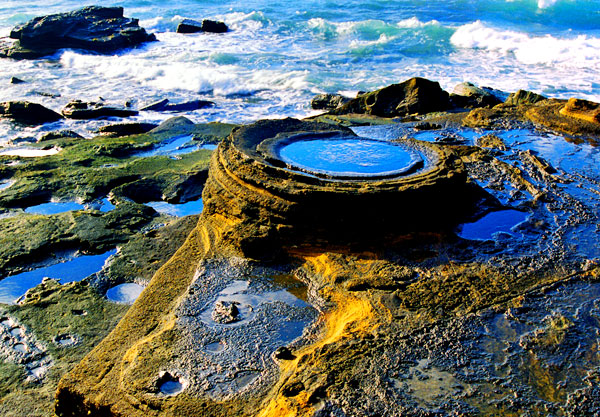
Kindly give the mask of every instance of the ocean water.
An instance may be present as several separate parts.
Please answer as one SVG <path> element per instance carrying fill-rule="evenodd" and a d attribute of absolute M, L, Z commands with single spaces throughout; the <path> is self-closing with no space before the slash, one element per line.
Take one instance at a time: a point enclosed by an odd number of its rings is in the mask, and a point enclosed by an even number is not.
<path fill-rule="evenodd" d="M 457 83 L 468 81 L 510 92 L 525 88 L 549 96 L 565 98 L 573 96 L 600 101 L 600 0 L 309 0 L 294 2 L 279 0 L 218 1 L 210 0 L 105 0 L 103 6 L 124 6 L 126 16 L 139 18 L 142 26 L 157 36 L 158 42 L 112 56 L 99 56 L 71 50 L 62 51 L 48 59 L 29 61 L 0 60 L 0 101 L 28 99 L 58 110 L 71 99 L 96 100 L 100 97 L 117 104 L 130 100 L 138 106 L 164 98 L 177 102 L 200 98 L 215 101 L 216 107 L 184 114 L 196 122 L 205 121 L 249 122 L 260 118 L 301 117 L 312 114 L 309 101 L 317 93 L 328 92 L 352 95 L 361 90 L 371 90 L 415 76 L 436 80 L 450 92 Z M 73 10 L 83 6 L 80 2 L 69 0 L 3 0 L 0 5 L 0 37 L 7 36 L 12 27 L 39 15 Z M 43 131 L 66 127 L 84 133 L 108 122 L 67 121 L 36 128 L 16 127 L 6 122 L 0 123 L 0 144 L 15 136 L 37 136 Z M 205 34 L 180 35 L 174 32 L 182 18 L 210 18 L 225 21 L 233 31 L 223 35 Z M 144 112 L 131 120 L 160 122 L 171 114 Z M 27 80 L 27 84 L 13 85 L 8 83 L 11 75 Z"/>

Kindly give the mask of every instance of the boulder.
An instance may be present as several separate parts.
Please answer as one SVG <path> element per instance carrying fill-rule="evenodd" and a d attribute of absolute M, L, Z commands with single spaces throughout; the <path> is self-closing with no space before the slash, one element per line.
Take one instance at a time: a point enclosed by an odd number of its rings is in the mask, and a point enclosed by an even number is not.
<path fill-rule="evenodd" d="M 0 117 L 11 119 L 19 123 L 30 125 L 40 125 L 46 123 L 58 121 L 63 118 L 61 115 L 39 104 L 24 101 L 0 102 Z"/>
<path fill-rule="evenodd" d="M 339 94 L 334 94 L 326 93 L 324 94 L 320 94 L 314 97 L 311 101 L 311 107 L 316 110 L 332 110 L 342 106 L 351 100 L 350 98 L 343 96 Z"/>
<path fill-rule="evenodd" d="M 339 108 L 333 110 L 329 113 L 336 115 L 354 113 L 385 117 L 401 117 L 416 114 L 424 114 L 432 112 L 448 110 L 451 106 L 448 93 L 440 88 L 440 83 L 421 78 L 413 78 L 398 84 L 394 84 L 376 91 L 370 92 L 351 100 Z"/>
<path fill-rule="evenodd" d="M 73 100 L 66 105 L 60 112 L 67 118 L 85 120 L 106 117 L 128 117 L 137 115 L 139 112 L 132 110 L 119 107 L 107 106 L 101 103 L 89 103 L 78 100 Z"/>
<path fill-rule="evenodd" d="M 0 51 L 0 56 L 21 59 L 34 59 L 55 53 L 58 49 L 69 48 L 80 49 L 100 53 L 112 53 L 121 49 L 134 47 L 145 42 L 156 41 L 155 36 L 139 26 L 139 20 L 123 17 L 123 7 L 111 7 L 89 6 L 72 12 L 49 15 L 35 18 L 25 24 L 15 27 L 10 34 L 10 38 L 18 40 L 14 44 Z"/>
<path fill-rule="evenodd" d="M 171 104 L 168 99 L 165 99 L 149 105 L 142 108 L 141 111 L 154 111 L 159 112 L 168 111 L 179 112 L 192 111 L 201 109 L 211 107 L 215 105 L 215 103 L 210 101 L 204 100 L 194 100 L 186 102 L 181 103 Z"/>
<path fill-rule="evenodd" d="M 453 92 L 450 96 L 451 101 L 456 107 L 467 108 L 492 107 L 503 102 L 497 96 L 492 93 L 490 89 L 481 88 L 469 82 L 466 82 L 459 84 L 455 87 Z"/>
<path fill-rule="evenodd" d="M 97 132 L 104 136 L 119 137 L 146 133 L 155 128 L 159 125 L 148 123 L 119 123 L 101 127 Z"/>
<path fill-rule="evenodd" d="M 25 81 L 17 77 L 12 76 L 9 82 L 12 84 L 21 84 L 25 83 Z"/>
<path fill-rule="evenodd" d="M 226 33 L 229 29 L 225 23 L 223 22 L 204 19 L 201 23 L 194 20 L 189 19 L 185 19 L 177 26 L 176 32 L 185 34 L 202 32 L 217 33 Z"/>
<path fill-rule="evenodd" d="M 529 91 L 523 90 L 518 90 L 517 92 L 510 94 L 505 103 L 507 105 L 516 106 L 526 104 L 534 104 L 547 99 L 546 97 Z"/>

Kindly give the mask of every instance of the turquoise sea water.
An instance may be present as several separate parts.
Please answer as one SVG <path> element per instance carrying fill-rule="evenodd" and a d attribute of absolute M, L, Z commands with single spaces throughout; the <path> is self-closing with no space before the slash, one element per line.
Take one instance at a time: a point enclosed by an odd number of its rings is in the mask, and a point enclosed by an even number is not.
<path fill-rule="evenodd" d="M 600 101 L 600 0 L 391 0 L 328 0 L 291 2 L 279 0 L 222 1 L 190 0 L 161 1 L 157 0 L 106 0 L 102 6 L 124 6 L 126 16 L 139 18 L 142 26 L 156 34 L 159 41 L 135 50 L 113 56 L 90 55 L 77 51 L 63 51 L 48 59 L 32 61 L 0 60 L 0 100 L 28 99 L 58 110 L 70 99 L 97 100 L 99 96 L 111 102 L 122 103 L 129 100 L 140 106 L 166 96 L 173 102 L 200 98 L 216 101 L 216 107 L 185 114 L 196 121 L 221 121 L 246 122 L 266 117 L 303 116 L 311 114 L 309 100 L 318 92 L 354 94 L 361 90 L 372 90 L 416 75 L 439 81 L 450 92 L 456 84 L 466 81 L 511 92 L 521 88 L 556 97 L 576 96 Z M 80 1 L 6 0 L 0 4 L 0 36 L 7 36 L 11 28 L 38 15 L 72 10 L 84 6 Z M 223 35 L 202 34 L 182 35 L 175 33 L 176 26 L 184 18 L 224 20 L 233 31 Z M 23 132 L 4 122 L 0 127 L 0 142 Z M 86 131 L 106 122 L 71 122 L 61 122 L 78 131 Z M 136 120 L 159 121 L 171 115 L 144 111 Z M 12 75 L 29 82 L 21 85 L 7 84 Z M 29 135 L 57 127 L 26 129 Z M 40 92 L 61 95 L 55 98 L 40 96 Z"/>

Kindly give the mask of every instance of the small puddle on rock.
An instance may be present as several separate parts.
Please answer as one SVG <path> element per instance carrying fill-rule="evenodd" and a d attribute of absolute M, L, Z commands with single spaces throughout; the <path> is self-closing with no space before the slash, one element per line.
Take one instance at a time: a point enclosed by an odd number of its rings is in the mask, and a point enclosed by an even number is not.
<path fill-rule="evenodd" d="M 16 182 L 13 180 L 2 180 L 4 181 L 0 181 L 0 191 L 4 190 L 8 188 L 14 184 Z"/>
<path fill-rule="evenodd" d="M 209 344 L 205 346 L 205 350 L 211 353 L 218 353 L 224 351 L 226 348 L 226 344 L 223 342 L 215 342 Z"/>
<path fill-rule="evenodd" d="M 525 221 L 528 217 L 528 213 L 523 212 L 516 210 L 500 210 L 502 211 L 491 212 L 475 222 L 463 224 L 459 229 L 458 234 L 462 238 L 470 240 L 493 240 L 495 234 L 500 232 L 513 235 L 512 229 L 517 225 Z"/>
<path fill-rule="evenodd" d="M 182 392 L 185 388 L 185 382 L 179 377 L 174 376 L 167 372 L 159 378 L 158 383 L 160 393 L 166 396 L 173 396 L 178 394 Z"/>
<path fill-rule="evenodd" d="M 198 200 L 190 201 L 185 203 L 177 204 L 173 204 L 162 201 L 149 202 L 145 204 L 149 206 L 159 213 L 168 215 L 176 217 L 181 217 L 191 215 L 200 214 L 203 209 L 203 203 L 202 198 Z"/>
<path fill-rule="evenodd" d="M 126 283 L 115 286 L 109 289 L 106 294 L 107 299 L 113 302 L 123 304 L 133 304 L 134 302 L 139 296 L 145 287 L 135 283 Z"/>
<path fill-rule="evenodd" d="M 13 345 L 13 349 L 18 352 L 21 353 L 27 353 L 28 351 L 28 350 L 25 344 L 21 343 L 16 343 L 18 344 Z"/>
<path fill-rule="evenodd" d="M 54 341 L 58 346 L 63 347 L 68 347 L 76 345 L 78 343 L 78 339 L 74 336 L 69 334 L 64 334 L 55 337 Z"/>
<path fill-rule="evenodd" d="M 109 257 L 116 254 L 116 250 L 112 250 L 103 254 L 82 256 L 74 258 L 66 262 L 60 263 L 11 276 L 5 278 L 0 281 L 0 303 L 13 304 L 18 298 L 22 296 L 30 289 L 41 283 L 45 277 L 60 279 L 61 283 L 66 283 L 81 280 L 101 270 Z"/>

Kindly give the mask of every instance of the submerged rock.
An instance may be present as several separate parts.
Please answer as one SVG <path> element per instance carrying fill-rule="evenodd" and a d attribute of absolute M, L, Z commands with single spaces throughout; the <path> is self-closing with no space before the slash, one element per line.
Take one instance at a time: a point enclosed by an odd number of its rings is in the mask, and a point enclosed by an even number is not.
<path fill-rule="evenodd" d="M 327 93 L 323 94 L 320 94 L 314 97 L 311 101 L 311 107 L 316 110 L 332 110 L 340 107 L 350 101 L 351 99 L 347 97 L 343 96 L 339 94 L 334 94 Z"/>
<path fill-rule="evenodd" d="M 432 112 L 448 110 L 451 106 L 448 93 L 440 88 L 439 83 L 422 78 L 412 78 L 399 84 L 394 84 L 372 92 L 366 93 L 350 101 L 339 108 L 330 113 L 338 115 L 352 113 L 365 114 L 382 117 L 402 117 L 415 114 L 424 114 Z"/>
<path fill-rule="evenodd" d="M 30 125 L 40 125 L 46 123 L 58 121 L 63 118 L 61 115 L 39 104 L 25 101 L 0 102 L 0 117 L 11 119 L 19 123 Z"/>
<path fill-rule="evenodd" d="M 240 303 L 234 302 L 222 301 L 218 301 L 215 305 L 214 309 L 211 316 L 214 321 L 220 324 L 229 324 L 240 320 L 240 312 L 237 306 Z"/>
<path fill-rule="evenodd" d="M 52 54 L 60 49 L 67 48 L 81 49 L 101 53 L 112 53 L 120 49 L 130 48 L 146 42 L 155 41 L 155 35 L 146 33 L 145 29 L 139 27 L 138 19 L 124 18 L 122 7 L 111 7 L 89 6 L 76 11 L 38 17 L 22 25 L 15 27 L 10 34 L 10 38 L 18 40 L 14 45 L 0 51 L 0 56 L 21 59 L 33 59 Z"/>
<path fill-rule="evenodd" d="M 137 111 L 119 107 L 107 106 L 102 103 L 89 103 L 78 100 L 73 100 L 66 105 L 60 112 L 67 118 L 74 119 L 85 119 L 83 120 L 105 117 L 128 117 L 138 115 Z"/>
<path fill-rule="evenodd" d="M 229 29 L 225 23 L 223 22 L 204 19 L 201 23 L 194 20 L 188 19 L 184 19 L 178 26 L 176 30 L 177 33 L 187 34 L 192 33 L 204 32 L 215 33 L 226 33 Z"/>

